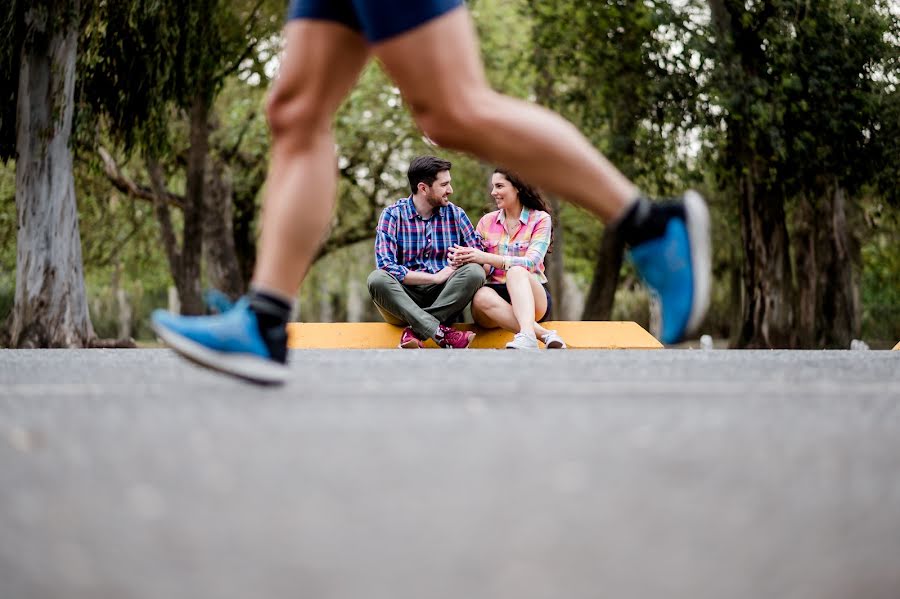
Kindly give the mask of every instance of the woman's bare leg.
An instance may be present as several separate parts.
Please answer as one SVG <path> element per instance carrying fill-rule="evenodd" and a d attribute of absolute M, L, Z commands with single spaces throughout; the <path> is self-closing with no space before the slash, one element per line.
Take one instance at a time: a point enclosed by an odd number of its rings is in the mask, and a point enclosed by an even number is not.
<path fill-rule="evenodd" d="M 511 304 L 498 295 L 494 290 L 484 286 L 474 296 L 472 304 L 472 312 L 475 323 L 485 328 L 502 328 L 513 333 L 521 332 L 522 328 Z M 546 294 L 542 286 L 535 281 L 532 285 L 533 302 L 536 306 L 543 297 L 543 307 L 535 311 L 532 321 L 532 329 L 537 337 L 541 337 L 549 331 L 535 321 L 543 316 L 546 311 Z"/>

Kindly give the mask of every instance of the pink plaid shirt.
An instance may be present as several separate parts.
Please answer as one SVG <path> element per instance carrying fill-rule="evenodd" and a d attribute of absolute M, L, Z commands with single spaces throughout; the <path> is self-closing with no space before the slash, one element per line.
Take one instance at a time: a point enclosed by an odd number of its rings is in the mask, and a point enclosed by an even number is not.
<path fill-rule="evenodd" d="M 505 212 L 498 210 L 484 215 L 477 224 L 476 231 L 481 239 L 484 251 L 504 256 L 504 267 L 493 271 L 488 277 L 487 284 L 501 284 L 506 282 L 506 270 L 514 266 L 520 266 L 533 273 L 539 283 L 547 283 L 547 278 L 544 273 L 544 257 L 551 241 L 552 219 L 548 213 L 523 207 L 519 220 L 519 228 L 510 236 L 505 223 Z"/>

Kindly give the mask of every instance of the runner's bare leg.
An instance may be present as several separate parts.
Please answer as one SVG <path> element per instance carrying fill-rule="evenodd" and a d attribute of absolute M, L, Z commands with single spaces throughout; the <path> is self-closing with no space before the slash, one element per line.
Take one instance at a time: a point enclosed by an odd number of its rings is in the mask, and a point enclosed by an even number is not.
<path fill-rule="evenodd" d="M 326 21 L 292 20 L 285 27 L 286 46 L 278 77 L 270 94 L 267 111 L 273 138 L 271 159 L 264 197 L 258 257 L 251 285 L 293 298 L 322 241 L 332 217 L 337 180 L 334 136 L 332 130 L 333 117 L 341 102 L 355 83 L 369 56 L 368 45 L 362 35 L 344 26 Z"/>
<path fill-rule="evenodd" d="M 530 183 L 582 206 L 608 223 L 620 216 L 638 194 L 636 187 L 592 146 L 573 125 L 555 113 L 530 103 L 504 96 L 491 90 L 484 74 L 475 31 L 467 9 L 460 7 L 417 28 L 375 46 L 373 50 L 400 89 L 418 124 L 428 136 L 440 146 L 463 151 L 521 173 Z"/>

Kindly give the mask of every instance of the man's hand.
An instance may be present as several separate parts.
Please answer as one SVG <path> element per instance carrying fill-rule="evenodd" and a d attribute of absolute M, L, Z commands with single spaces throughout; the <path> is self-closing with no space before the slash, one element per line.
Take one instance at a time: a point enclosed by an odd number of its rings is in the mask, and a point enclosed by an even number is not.
<path fill-rule="evenodd" d="M 441 270 L 434 274 L 435 280 L 435 284 L 443 284 L 456 273 L 457 269 L 455 266 L 446 266 Z"/>

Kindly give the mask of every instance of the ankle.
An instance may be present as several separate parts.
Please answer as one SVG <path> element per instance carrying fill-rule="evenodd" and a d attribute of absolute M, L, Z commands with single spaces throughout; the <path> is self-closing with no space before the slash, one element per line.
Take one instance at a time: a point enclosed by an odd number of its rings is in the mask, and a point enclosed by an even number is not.
<path fill-rule="evenodd" d="M 253 287 L 248 295 L 250 309 L 256 314 L 258 329 L 272 359 L 281 363 L 285 363 L 287 358 L 287 338 L 286 325 L 289 319 L 292 308 L 292 302 L 279 294 Z"/>
<path fill-rule="evenodd" d="M 622 241 L 627 246 L 632 247 L 660 237 L 665 234 L 668 223 L 673 217 L 684 219 L 684 208 L 680 202 L 651 202 L 648 198 L 641 196 L 629 207 L 624 215 L 614 225 Z"/>

